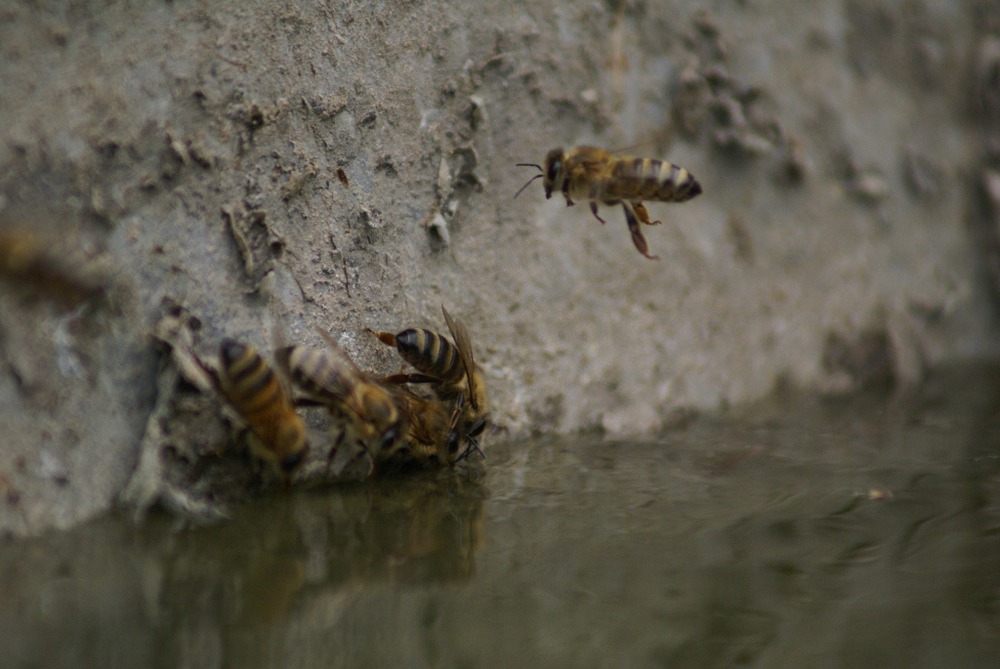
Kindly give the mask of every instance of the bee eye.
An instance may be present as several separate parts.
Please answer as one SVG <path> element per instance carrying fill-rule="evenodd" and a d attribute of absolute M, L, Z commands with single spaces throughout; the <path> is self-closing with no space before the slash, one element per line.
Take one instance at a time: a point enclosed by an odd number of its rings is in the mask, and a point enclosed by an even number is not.
<path fill-rule="evenodd" d="M 481 419 L 472 425 L 468 433 L 468 438 L 474 438 L 479 436 L 484 430 L 486 426 L 486 422 L 485 419 Z"/>
<path fill-rule="evenodd" d="M 396 441 L 397 437 L 397 431 L 395 427 L 385 432 L 382 437 L 380 444 L 380 449 L 387 449 Z"/>

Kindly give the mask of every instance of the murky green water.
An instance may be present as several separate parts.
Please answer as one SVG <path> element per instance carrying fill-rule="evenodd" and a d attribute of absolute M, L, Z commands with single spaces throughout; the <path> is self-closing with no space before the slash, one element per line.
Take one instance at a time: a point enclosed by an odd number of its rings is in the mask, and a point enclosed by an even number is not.
<path fill-rule="evenodd" d="M 107 519 L 68 533 L 0 545 L 0 667 L 315 667 L 362 666 L 429 667 L 1000 667 L 1000 374 L 969 370 L 942 376 L 912 396 L 869 395 L 837 402 L 789 398 L 737 417 L 697 420 L 654 443 L 630 444 L 568 439 L 492 448 L 487 475 L 479 480 L 454 472 L 271 497 L 237 509 L 231 522 L 211 527 L 179 529 L 170 517 L 152 516 L 139 530 L 124 518 Z"/>

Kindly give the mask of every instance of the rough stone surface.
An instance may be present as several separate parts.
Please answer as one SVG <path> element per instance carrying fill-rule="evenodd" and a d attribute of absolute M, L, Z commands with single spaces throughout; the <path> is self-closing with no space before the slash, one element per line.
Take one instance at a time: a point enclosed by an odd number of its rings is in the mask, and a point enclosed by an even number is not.
<path fill-rule="evenodd" d="M 213 356 L 222 336 L 242 338 L 267 351 L 277 340 L 319 344 L 316 326 L 329 330 L 364 367 L 394 372 L 394 355 L 365 335 L 364 328 L 443 327 L 440 304 L 466 321 L 492 393 L 495 441 L 540 432 L 602 429 L 616 436 L 655 434 L 689 413 L 757 399 L 781 384 L 841 393 L 875 382 L 916 383 L 928 366 L 995 352 L 989 285 L 1000 285 L 1000 208 L 993 184 L 999 160 L 1000 54 L 995 3 L 909 2 L 727 3 L 711 14 L 683 2 L 343 2 L 323 4 L 274 2 L 1 3 L 0 21 L 0 233 L 42 240 L 39 265 L 102 283 L 101 296 L 65 301 L 67 286 L 18 270 L 8 249 L 0 249 L 0 421 L 6 434 L 0 458 L 0 529 L 18 535 L 71 525 L 113 506 L 136 466 L 165 358 L 151 335 L 165 313 L 179 305 L 197 320 L 199 355 Z M 683 205 L 649 204 L 663 225 L 645 231 L 657 263 L 636 254 L 618 210 L 604 209 L 604 227 L 584 207 L 544 200 L 538 183 L 512 198 L 532 173 L 515 162 L 540 162 L 548 149 L 585 143 L 673 160 L 697 175 L 705 194 Z"/>

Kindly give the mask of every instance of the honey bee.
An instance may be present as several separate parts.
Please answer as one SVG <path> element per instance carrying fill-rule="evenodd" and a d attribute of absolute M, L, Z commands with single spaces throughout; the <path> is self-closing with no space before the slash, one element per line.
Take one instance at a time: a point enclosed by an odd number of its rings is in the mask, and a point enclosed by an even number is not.
<path fill-rule="evenodd" d="M 247 424 L 251 432 L 250 446 L 256 456 L 277 466 L 285 479 L 300 464 L 308 450 L 305 425 L 295 409 L 289 394 L 274 371 L 253 347 L 225 338 L 220 347 L 221 372 L 218 381 L 222 394 Z"/>
<path fill-rule="evenodd" d="M 425 398 L 401 386 L 393 385 L 392 390 L 396 403 L 407 419 L 399 440 L 389 448 L 383 450 L 379 459 L 383 467 L 393 466 L 419 465 L 424 466 L 450 464 L 457 460 L 458 443 L 454 423 L 455 412 L 451 411 L 439 400 Z"/>
<path fill-rule="evenodd" d="M 393 390 L 386 388 L 356 366 L 343 349 L 325 333 L 320 332 L 327 344 L 327 348 L 319 349 L 300 346 L 285 346 L 276 350 L 275 358 L 294 384 L 306 394 L 309 400 L 325 407 L 342 422 L 344 429 L 341 440 L 347 438 L 364 446 L 376 460 L 383 451 L 391 448 L 401 436 L 406 427 L 406 416 L 400 408 Z"/>
<path fill-rule="evenodd" d="M 442 311 L 454 342 L 435 332 L 420 328 L 409 328 L 396 334 L 371 331 L 383 344 L 395 347 L 402 358 L 416 369 L 418 373 L 390 375 L 386 380 L 393 383 L 428 383 L 441 401 L 452 403 L 454 408 L 448 431 L 449 462 L 464 459 L 473 450 L 480 451 L 477 439 L 484 429 L 489 416 L 488 397 L 484 377 L 475 362 L 470 337 L 463 323 L 453 318 L 442 305 Z M 469 445 L 462 454 L 456 453 L 462 438 Z"/>
<path fill-rule="evenodd" d="M 642 255 L 653 260 L 659 258 L 648 253 L 648 245 L 638 224 L 657 225 L 660 221 L 651 221 L 642 200 L 662 202 L 684 202 L 702 193 L 702 187 L 692 174 L 685 169 L 667 161 L 614 155 L 604 150 L 592 147 L 582 146 L 565 151 L 561 148 L 550 150 L 543 164 L 521 163 L 516 165 L 536 168 L 540 171 L 518 190 L 516 197 L 536 179 L 542 177 L 546 198 L 551 198 L 553 192 L 562 192 L 568 206 L 573 206 L 574 199 L 588 201 L 593 215 L 602 223 L 606 222 L 598 215 L 598 204 L 622 205 L 633 243 Z"/>

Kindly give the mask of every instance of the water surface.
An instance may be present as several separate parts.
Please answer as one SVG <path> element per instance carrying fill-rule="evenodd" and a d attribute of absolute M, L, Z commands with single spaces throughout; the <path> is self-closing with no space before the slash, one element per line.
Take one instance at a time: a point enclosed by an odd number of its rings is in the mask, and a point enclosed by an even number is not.
<path fill-rule="evenodd" d="M 696 419 L 650 443 L 620 443 L 580 438 L 492 446 L 485 476 L 446 472 L 267 497 L 234 510 L 230 522 L 193 528 L 165 515 L 152 515 L 138 528 L 126 517 L 106 518 L 70 532 L 0 544 L 0 667 L 317 667 L 362 666 L 435 667 L 996 667 L 1000 658 L 1000 374 L 980 369 L 940 374 L 917 393 L 874 393 L 837 401 L 789 396 L 727 416 Z"/>

